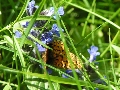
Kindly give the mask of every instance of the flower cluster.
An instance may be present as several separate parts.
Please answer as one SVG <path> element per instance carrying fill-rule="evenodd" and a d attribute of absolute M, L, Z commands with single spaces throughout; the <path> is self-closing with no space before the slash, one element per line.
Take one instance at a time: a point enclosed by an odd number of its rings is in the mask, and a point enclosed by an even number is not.
<path fill-rule="evenodd" d="M 33 15 L 33 14 L 38 7 L 39 6 L 35 5 L 35 1 L 33 0 L 32 1 L 28 3 L 27 10 L 26 10 L 28 15 L 30 16 Z"/>
<path fill-rule="evenodd" d="M 51 30 L 45 32 L 44 31 L 41 35 L 40 30 L 37 30 L 33 28 L 38 28 L 44 26 L 44 24 L 47 22 L 44 20 L 36 20 L 34 24 L 32 29 L 31 29 L 29 34 L 30 34 L 39 40 L 44 44 L 48 44 L 52 42 L 53 40 L 53 36 L 56 35 L 58 37 L 60 37 L 60 33 L 59 32 L 60 30 L 64 31 L 63 29 L 58 27 L 57 24 L 53 24 Z M 35 5 L 35 1 L 33 0 L 30 2 L 29 1 L 26 11 L 29 16 L 33 15 L 33 14 L 38 7 L 39 6 Z M 54 19 L 56 19 L 56 15 L 55 12 L 54 7 L 51 7 L 48 9 L 43 10 L 40 14 L 42 15 L 49 16 L 53 16 Z M 34 41 L 34 42 L 39 52 L 44 52 L 46 50 L 45 47 L 44 47 L 37 42 L 35 42 L 31 37 L 28 37 L 28 39 L 32 40 L 33 42 Z M 59 7 L 57 13 L 59 15 L 63 15 L 64 13 L 63 7 Z M 16 30 L 15 33 L 16 38 L 20 38 L 22 35 L 22 33 L 20 31 Z M 29 23 L 30 22 L 23 22 L 20 24 L 24 27 L 22 28 L 27 28 L 27 27 Z"/>
<path fill-rule="evenodd" d="M 31 15 L 29 16 L 33 15 L 33 14 L 38 7 L 39 6 L 35 5 L 35 1 L 33 0 L 30 2 L 29 3 L 27 7 L 27 11 L 26 9 L 28 15 Z M 56 19 L 55 8 L 53 7 L 51 7 L 48 9 L 43 10 L 40 14 L 43 15 L 48 16 L 52 16 L 53 14 L 53 18 Z M 64 11 L 63 7 L 59 7 L 57 11 L 57 14 L 62 16 L 63 14 L 64 16 Z"/>
<path fill-rule="evenodd" d="M 58 28 L 57 24 L 53 24 L 52 29 L 49 31 L 42 34 L 40 39 L 44 44 L 48 44 L 52 42 L 53 40 L 53 35 L 55 35 L 59 37 L 60 35 L 59 30 L 62 28 Z M 38 51 L 40 52 L 44 52 L 42 51 L 46 49 L 41 45 L 37 43 Z M 62 31 L 64 31 L 63 28 Z"/>

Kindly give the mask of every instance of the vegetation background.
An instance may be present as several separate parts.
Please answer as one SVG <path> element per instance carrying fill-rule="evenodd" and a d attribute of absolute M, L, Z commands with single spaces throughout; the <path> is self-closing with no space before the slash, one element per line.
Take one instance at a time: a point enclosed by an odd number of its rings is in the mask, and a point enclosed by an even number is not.
<path fill-rule="evenodd" d="M 77 79 L 80 77 L 70 78 L 64 78 L 60 76 L 61 74 L 57 76 L 41 73 L 41 69 L 35 62 L 38 61 L 32 58 L 27 58 L 27 54 L 24 54 L 20 48 L 19 40 L 14 38 L 14 33 L 13 35 L 14 27 L 15 23 L 16 23 L 20 20 L 26 20 L 26 15 L 25 10 L 29 0 L 0 0 L 0 89 L 7 90 L 17 90 L 15 89 L 22 90 L 20 89 L 27 90 L 39 90 L 37 89 L 44 90 L 67 90 L 65 89 L 74 90 L 82 90 L 83 88 L 87 90 L 99 90 L 103 89 L 104 90 L 119 90 L 120 88 L 120 56 L 119 58 L 120 52 L 120 0 L 35 0 L 35 1 L 37 5 L 41 5 L 42 10 L 41 11 L 48 8 L 53 6 L 58 8 L 58 7 L 62 6 L 64 7 L 64 11 L 65 13 L 61 18 L 64 23 L 64 24 L 60 22 L 62 28 L 66 29 L 69 35 L 68 37 L 66 33 L 66 38 L 64 39 L 69 42 L 67 45 L 71 51 L 72 52 L 74 53 L 72 45 L 71 45 L 68 40 L 69 36 L 73 43 L 76 50 L 83 62 L 83 63 L 87 62 L 86 59 L 89 59 L 89 54 L 86 50 L 90 48 L 90 46 L 94 45 L 98 47 L 99 48 L 100 56 L 98 56 L 95 62 L 96 63 L 94 63 L 90 65 L 92 69 L 95 72 L 87 71 L 90 72 L 91 78 L 89 77 L 89 73 L 84 74 L 84 79 Z M 59 73 L 66 74 L 62 70 L 53 67 L 52 69 Z M 100 84 L 94 81 L 96 80 L 100 80 Z M 27 18 L 30 19 L 34 19 L 35 18 L 29 17 Z M 23 44 L 28 42 L 26 40 Z M 31 59 L 34 61 L 36 61 L 32 63 Z M 45 18 L 43 17 L 42 17 L 43 20 Z M 41 20 L 41 18 L 38 18 L 39 19 Z M 98 67 L 98 69 L 95 68 Z M 85 72 L 84 69 L 83 72 Z M 26 69 L 24 68 L 27 67 Z"/>

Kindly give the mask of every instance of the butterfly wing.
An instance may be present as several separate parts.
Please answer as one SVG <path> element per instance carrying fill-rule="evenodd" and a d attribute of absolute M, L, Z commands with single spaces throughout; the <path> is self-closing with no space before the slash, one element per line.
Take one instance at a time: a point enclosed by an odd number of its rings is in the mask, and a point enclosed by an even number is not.
<path fill-rule="evenodd" d="M 63 42 L 59 40 L 54 40 L 54 42 L 52 42 L 51 47 L 53 50 L 50 51 L 50 53 L 52 57 L 51 59 L 54 60 L 52 62 L 54 66 L 60 68 L 71 69 L 70 59 L 69 61 L 68 58 L 64 48 Z M 79 59 L 72 53 L 69 51 L 68 50 L 71 59 L 73 63 L 74 67 L 75 68 L 79 68 L 80 70 L 81 66 L 81 63 Z"/>

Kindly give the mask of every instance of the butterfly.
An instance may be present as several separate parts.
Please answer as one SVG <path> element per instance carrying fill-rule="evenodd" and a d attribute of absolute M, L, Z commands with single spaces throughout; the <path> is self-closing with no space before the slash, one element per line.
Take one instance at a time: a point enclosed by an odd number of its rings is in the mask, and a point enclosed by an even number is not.
<path fill-rule="evenodd" d="M 46 62 L 48 64 L 49 64 L 58 68 L 71 69 L 71 65 L 70 61 L 67 56 L 63 42 L 59 40 L 55 40 L 51 43 L 47 45 L 51 48 L 52 48 L 52 50 L 50 49 L 46 49 L 45 53 L 41 55 L 43 56 L 42 57 L 45 63 Z M 79 60 L 77 56 L 74 55 L 76 54 L 71 53 L 68 49 L 69 55 L 70 57 L 74 66 L 74 68 L 76 68 L 77 70 L 77 68 L 81 69 L 82 67 L 81 61 Z"/>

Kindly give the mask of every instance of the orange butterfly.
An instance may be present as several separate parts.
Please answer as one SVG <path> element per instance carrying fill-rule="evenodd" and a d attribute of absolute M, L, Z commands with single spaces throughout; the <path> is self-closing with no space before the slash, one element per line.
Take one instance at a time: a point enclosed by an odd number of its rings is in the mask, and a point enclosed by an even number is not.
<path fill-rule="evenodd" d="M 71 69 L 71 65 L 70 60 L 68 60 L 67 54 L 66 54 L 64 46 L 62 41 L 58 40 L 54 40 L 53 42 L 48 45 L 48 46 L 52 48 L 52 50 L 48 49 L 46 49 L 46 51 L 42 56 L 43 60 L 48 64 L 52 65 L 59 68 L 70 69 Z M 69 54 L 72 61 L 74 65 L 74 68 L 77 69 L 77 68 L 81 69 L 81 66 L 82 68 L 81 62 L 74 54 L 69 51 Z"/>

